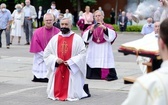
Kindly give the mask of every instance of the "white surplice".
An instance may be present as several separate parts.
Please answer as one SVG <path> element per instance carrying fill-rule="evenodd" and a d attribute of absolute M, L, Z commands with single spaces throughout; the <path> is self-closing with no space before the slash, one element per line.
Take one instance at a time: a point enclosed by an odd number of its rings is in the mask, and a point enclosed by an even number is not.
<path fill-rule="evenodd" d="M 124 105 L 168 105 L 168 60 L 166 61 L 165 61 L 161 64 L 161 68 L 155 71 L 148 74 L 143 75 L 142 77 L 138 78 L 131 88 L 131 89 L 126 100 L 121 104 Z"/>
<path fill-rule="evenodd" d="M 95 43 L 92 39 L 93 37 L 92 35 L 88 41 L 89 30 L 85 31 L 83 35 L 83 40 L 87 43 L 89 43 L 87 51 L 86 59 L 86 63 L 92 68 L 115 68 L 114 59 L 112 47 L 111 42 L 116 38 L 116 34 L 115 31 L 108 28 L 107 27 L 108 32 L 108 36 L 104 34 L 104 36 L 103 36 L 106 41 L 106 42 L 99 44 Z"/>
<path fill-rule="evenodd" d="M 33 62 L 32 73 L 38 78 L 46 78 L 47 76 L 47 71 L 45 63 L 43 59 L 43 51 L 37 53 L 36 54 L 35 52 Z"/>
<path fill-rule="evenodd" d="M 86 50 L 85 45 L 82 39 L 79 35 L 75 34 L 74 34 L 72 46 L 72 53 L 71 57 L 67 62 L 70 68 L 71 68 L 70 73 L 69 79 L 68 94 L 67 100 L 72 101 L 78 100 L 82 98 L 82 97 L 86 97 L 87 95 L 83 89 L 84 81 L 86 74 L 86 66 L 85 68 L 86 62 L 85 63 L 86 54 Z M 57 69 L 55 66 L 55 63 L 58 58 L 57 53 L 57 48 L 58 36 L 61 35 L 64 37 L 68 37 L 74 33 L 74 32 L 71 31 L 70 33 L 66 35 L 62 35 L 62 33 L 61 32 L 54 36 L 49 42 L 47 46 L 44 51 L 44 60 L 46 64 L 47 68 L 47 69 L 49 72 L 49 81 L 47 89 L 48 98 L 55 100 L 59 98 L 55 97 L 54 96 L 54 87 L 55 73 Z"/>

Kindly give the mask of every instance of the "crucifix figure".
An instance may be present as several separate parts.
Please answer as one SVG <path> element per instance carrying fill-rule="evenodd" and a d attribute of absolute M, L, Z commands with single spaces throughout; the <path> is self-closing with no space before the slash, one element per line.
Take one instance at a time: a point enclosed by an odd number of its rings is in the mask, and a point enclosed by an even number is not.
<path fill-rule="evenodd" d="M 62 47 L 61 48 L 62 54 L 66 54 L 68 50 L 68 45 L 66 41 L 63 41 L 62 46 L 61 44 Z"/>

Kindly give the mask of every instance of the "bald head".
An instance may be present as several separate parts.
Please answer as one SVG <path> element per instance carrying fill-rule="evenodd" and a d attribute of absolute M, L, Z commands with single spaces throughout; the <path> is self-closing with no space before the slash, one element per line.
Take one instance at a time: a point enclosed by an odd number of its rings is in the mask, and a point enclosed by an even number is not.
<path fill-rule="evenodd" d="M 122 16 L 125 16 L 125 11 L 122 11 Z"/>

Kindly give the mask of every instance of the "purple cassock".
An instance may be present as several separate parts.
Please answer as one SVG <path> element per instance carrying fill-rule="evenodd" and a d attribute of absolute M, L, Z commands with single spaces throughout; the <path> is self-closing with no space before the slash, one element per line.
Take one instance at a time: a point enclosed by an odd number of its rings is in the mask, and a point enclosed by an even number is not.
<path fill-rule="evenodd" d="M 102 37 L 104 36 L 104 32 L 102 28 L 98 27 L 94 29 L 93 32 L 93 39 L 92 40 L 96 43 L 98 44 L 106 42 L 106 40 Z M 114 30 L 113 26 L 110 24 L 103 23 L 104 26 L 110 29 Z M 91 25 L 82 33 L 82 34 L 86 31 L 90 29 L 91 27 Z M 113 43 L 114 42 L 117 36 L 117 33 L 115 39 L 110 43 Z"/>
<path fill-rule="evenodd" d="M 104 32 L 102 28 L 98 27 L 97 28 L 93 30 L 93 41 L 98 44 L 100 43 L 103 43 L 107 41 L 103 37 L 104 36 Z M 114 30 L 114 28 L 112 27 L 112 25 L 109 24 L 105 24 L 105 23 L 102 24 L 106 27 L 110 29 Z M 117 34 L 116 35 L 117 35 Z M 117 37 L 117 36 L 116 36 Z M 114 41 L 114 40 L 113 41 Z"/>
<path fill-rule="evenodd" d="M 52 28 L 48 29 L 44 26 L 42 27 L 41 27 L 35 30 L 35 31 L 32 38 L 30 46 L 30 51 L 31 53 L 35 53 L 39 52 L 44 51 L 44 50 L 48 43 L 51 38 L 55 35 L 61 31 L 57 28 L 53 26 Z"/>

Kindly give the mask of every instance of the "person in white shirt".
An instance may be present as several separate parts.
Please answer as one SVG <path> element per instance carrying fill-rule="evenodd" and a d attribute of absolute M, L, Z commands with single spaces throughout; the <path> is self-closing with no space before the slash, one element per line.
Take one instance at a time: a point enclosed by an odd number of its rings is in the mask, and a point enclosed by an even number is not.
<path fill-rule="evenodd" d="M 160 68 L 159 69 L 155 71 L 142 76 L 137 79 L 131 88 L 129 92 L 128 96 L 124 102 L 123 101 L 122 105 L 168 105 L 168 30 L 168 18 L 166 18 L 160 25 L 160 27 L 158 39 L 159 52 L 161 57 L 163 60 L 163 61 Z"/>
<path fill-rule="evenodd" d="M 21 37 L 23 36 L 24 32 L 24 26 L 23 28 L 24 24 L 24 12 L 22 10 L 22 5 L 20 4 L 16 4 L 15 8 L 17 9 L 13 11 L 12 15 L 13 21 L 11 27 L 11 31 L 10 36 L 11 34 L 11 40 L 10 44 L 12 44 L 14 37 L 15 36 L 19 37 L 18 38 L 18 44 L 20 44 Z"/>
<path fill-rule="evenodd" d="M 143 25 L 141 32 L 142 35 L 145 35 L 150 33 L 154 31 L 154 26 L 152 22 L 154 20 L 152 18 L 148 18 L 147 21 L 147 23 Z"/>
<path fill-rule="evenodd" d="M 69 11 L 69 9 L 66 9 L 65 12 L 64 16 L 65 18 L 69 18 L 71 21 L 72 22 L 73 22 L 72 15 Z"/>
<path fill-rule="evenodd" d="M 37 26 L 38 28 L 42 26 L 43 26 L 43 20 L 44 12 L 41 5 L 40 7 L 39 5 L 39 10 L 37 12 Z"/>
<path fill-rule="evenodd" d="M 93 16 L 93 15 L 90 11 L 90 7 L 88 6 L 85 7 L 85 11 L 82 15 L 83 20 L 84 18 L 84 25 L 83 32 L 86 28 L 87 29 L 88 26 L 92 24 L 93 24 L 94 19 Z"/>
<path fill-rule="evenodd" d="M 48 8 L 47 13 L 52 13 L 55 17 L 55 22 L 56 20 L 59 16 L 59 12 L 56 8 L 56 4 L 53 0 L 53 2 L 51 2 L 51 9 L 49 9 Z"/>
<path fill-rule="evenodd" d="M 23 9 L 24 15 L 24 29 L 26 37 L 26 44 L 24 45 L 29 45 L 31 41 L 33 33 L 33 29 L 32 25 L 33 27 L 32 23 L 33 21 L 37 16 L 36 11 L 34 6 L 30 5 L 30 0 L 25 0 L 25 4 L 26 4 Z"/>

